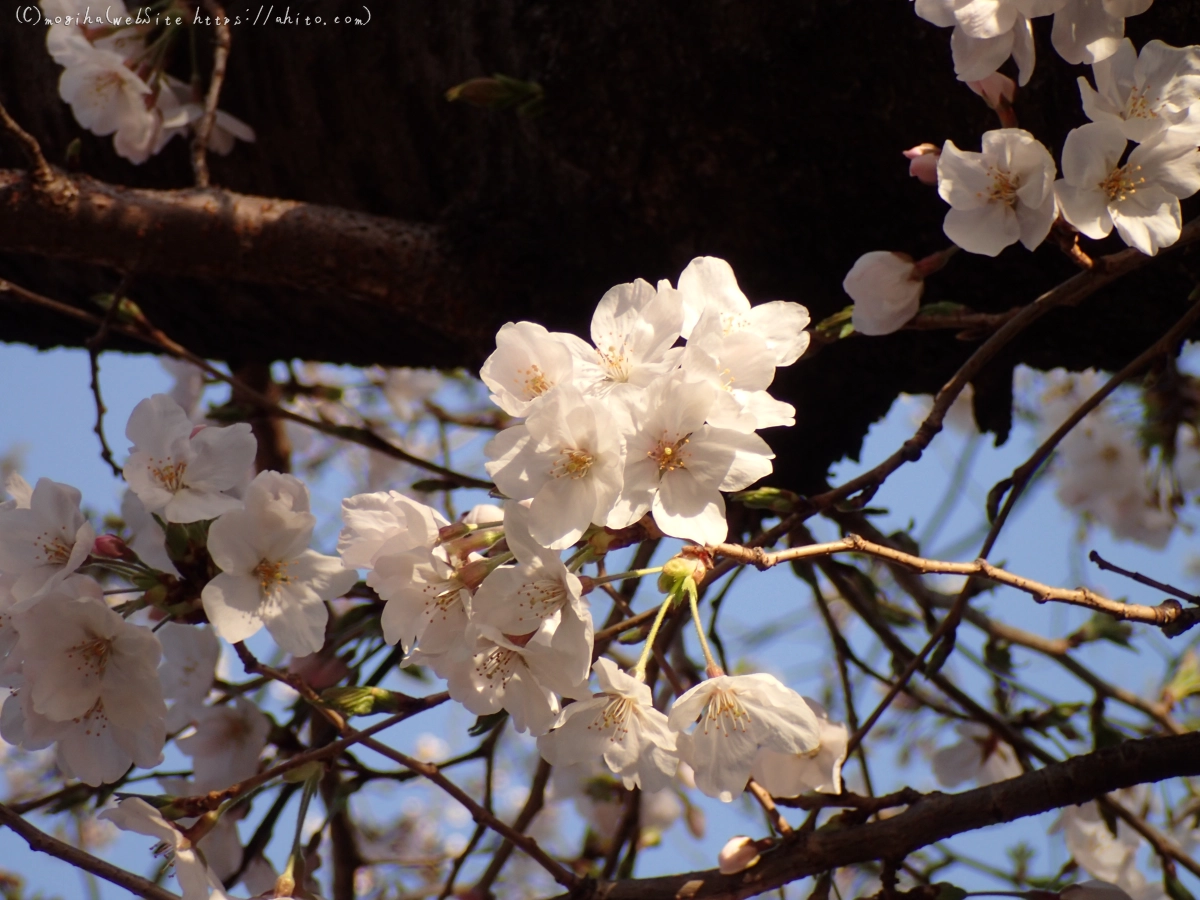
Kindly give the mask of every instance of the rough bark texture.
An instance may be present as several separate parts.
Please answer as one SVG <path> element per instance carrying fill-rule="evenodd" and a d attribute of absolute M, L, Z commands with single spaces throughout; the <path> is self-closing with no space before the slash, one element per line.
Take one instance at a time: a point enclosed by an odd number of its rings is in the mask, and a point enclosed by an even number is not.
<path fill-rule="evenodd" d="M 255 126 L 259 142 L 212 161 L 213 184 L 247 195 L 322 205 L 382 217 L 366 230 L 330 209 L 328 244 L 254 234 L 254 251 L 214 243 L 202 224 L 150 234 L 118 256 L 138 268 L 131 292 L 158 326 L 199 353 L 239 364 L 294 357 L 341 362 L 476 367 L 487 354 L 495 327 L 509 319 L 534 318 L 553 328 L 585 331 L 591 307 L 607 287 L 634 278 L 674 278 L 695 254 L 727 257 L 752 300 L 793 299 L 806 303 L 817 320 L 848 304 L 839 282 L 860 253 L 887 248 L 922 255 L 946 245 L 937 193 L 908 177 L 900 150 L 925 140 L 973 149 L 996 118 L 973 93 L 953 81 L 948 32 L 917 19 L 908 0 L 771 0 L 568 4 L 543 0 L 375 4 L 367 27 L 236 26 L 222 106 Z M 778 481 L 803 490 L 817 483 L 831 461 L 857 451 L 864 432 L 898 393 L 936 390 L 973 347 L 947 333 L 906 333 L 834 344 L 779 375 L 776 392 L 797 405 L 799 427 L 768 436 L 780 454 Z M 980 424 L 1004 436 L 1011 420 L 1011 367 L 1016 364 L 1118 367 L 1155 339 L 1181 310 L 1198 268 L 1195 251 L 1184 251 L 1035 326 L 975 381 Z M 182 140 L 141 168 L 115 157 L 109 140 L 84 133 L 56 94 L 57 68 L 46 52 L 41 27 L 0 26 L 0 86 L 5 104 L 59 165 L 71 140 L 82 138 L 81 169 L 104 183 L 159 190 L 188 189 L 193 178 Z M 73 303 L 113 286 L 118 276 L 106 261 L 103 208 L 80 233 L 45 234 L 10 173 L 0 184 L 0 276 Z M 1046 245 L 1033 254 L 1012 247 L 995 260 L 961 254 L 928 285 L 927 301 L 954 300 L 988 312 L 1027 302 L 1074 272 L 1067 258 Z M 1017 100 L 1019 119 L 1057 154 L 1067 130 L 1083 121 L 1074 77 L 1089 70 L 1064 64 L 1050 49 L 1047 18 L 1034 23 L 1041 52 L 1034 78 Z M 494 71 L 539 82 L 546 91 L 545 113 L 537 118 L 446 103 L 445 88 Z M 42 346 L 78 345 L 86 334 L 50 315 L 0 299 L 0 339 Z M 1127 24 L 1136 44 L 1157 36 L 1177 44 L 1200 42 L 1200 5 L 1161 3 Z M 278 235 L 313 225 L 314 208 L 280 203 L 272 210 Z M 301 5 L 305 15 L 362 14 L 349 0 L 316 0 Z M 0 140 L 0 167 L 23 167 L 16 145 Z M 206 199 L 187 194 L 176 213 L 198 215 Z M 287 277 L 255 277 L 267 269 L 291 271 Z M 212 34 L 201 29 L 201 58 Z"/>

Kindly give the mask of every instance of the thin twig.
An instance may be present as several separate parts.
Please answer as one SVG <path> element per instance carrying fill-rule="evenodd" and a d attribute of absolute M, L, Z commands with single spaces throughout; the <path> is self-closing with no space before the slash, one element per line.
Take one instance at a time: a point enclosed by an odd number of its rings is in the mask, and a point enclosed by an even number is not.
<path fill-rule="evenodd" d="M 132 272 L 126 272 L 113 292 L 109 306 L 95 334 L 83 343 L 89 355 L 91 386 L 96 413 L 96 419 L 93 431 L 97 435 L 101 449 L 101 457 L 110 467 L 116 477 L 123 477 L 123 469 L 116 462 L 105 435 L 103 422 L 107 409 L 102 399 L 99 376 L 99 359 L 102 348 L 117 314 L 121 300 L 127 290 L 132 277 Z"/>
<path fill-rule="evenodd" d="M 877 466 L 838 487 L 808 499 L 815 513 L 860 493 L 869 494 L 879 487 L 891 474 L 905 464 L 919 459 L 934 437 L 941 431 L 944 418 L 954 401 L 965 387 L 1003 347 L 1038 319 L 1056 307 L 1076 305 L 1117 278 L 1143 267 L 1153 260 L 1135 249 L 1130 249 L 1098 258 L 1092 268 L 1076 275 L 1043 294 L 1011 318 L 982 344 L 939 391 L 929 413 L 914 434 L 899 449 Z M 1180 239 L 1171 249 L 1177 249 L 1200 239 L 1200 220 L 1193 220 L 1184 227 Z"/>
<path fill-rule="evenodd" d="M 196 127 L 192 145 L 192 159 L 196 188 L 207 188 L 211 185 L 207 159 L 208 144 L 215 122 L 220 94 L 225 75 L 231 43 L 231 31 L 223 7 L 215 0 L 203 0 L 203 5 L 215 20 L 216 40 L 212 70 L 205 100 L 204 112 Z"/>
<path fill-rule="evenodd" d="M 1029 594 L 1039 603 L 1054 601 L 1083 607 L 1105 613 L 1119 619 L 1160 626 L 1185 624 L 1189 626 L 1200 620 L 1200 611 L 1185 610 L 1176 600 L 1167 600 L 1155 607 L 1123 603 L 1106 598 L 1086 588 L 1068 589 L 1054 587 L 1005 571 L 980 558 L 972 562 L 951 562 L 926 559 L 869 541 L 856 534 L 848 534 L 840 540 L 792 548 L 768 553 L 760 549 L 728 544 L 711 545 L 707 549 L 713 554 L 735 559 L 762 569 L 793 560 L 828 556 L 848 552 L 862 553 L 892 562 L 923 574 L 978 575 L 1015 588 Z"/>
<path fill-rule="evenodd" d="M 550 763 L 540 758 L 530 788 L 529 797 L 511 826 L 502 826 L 504 830 L 491 826 L 507 838 L 494 855 L 489 865 L 474 888 L 473 894 L 482 897 L 489 896 L 491 886 L 499 876 L 511 853 L 514 845 L 519 846 L 549 871 L 558 883 L 573 889 L 578 880 L 574 874 L 546 855 L 533 839 L 523 833 L 543 806 L 545 792 L 551 769 Z"/>
<path fill-rule="evenodd" d="M 488 489 L 493 487 L 492 483 L 456 472 L 415 456 L 393 445 L 369 429 L 335 424 L 305 417 L 280 406 L 235 378 L 221 371 L 170 338 L 150 323 L 143 314 L 138 314 L 135 327 L 114 323 L 112 331 L 140 341 L 196 366 L 214 378 L 238 390 L 246 400 L 271 414 L 299 423 L 330 436 L 358 444 L 439 475 L 461 486 Z M 92 325 L 99 325 L 102 319 L 80 309 L 38 294 L 4 279 L 0 279 L 0 293 L 9 293 L 25 301 Z"/>
<path fill-rule="evenodd" d="M 0 803 L 0 824 L 4 825 L 23 838 L 32 850 L 45 853 L 63 860 L 79 869 L 93 874 L 148 900 L 179 900 L 179 897 L 147 879 L 118 867 L 41 831 L 4 805 Z"/>
<path fill-rule="evenodd" d="M 52 169 L 45 157 L 37 140 L 20 126 L 11 116 L 4 106 L 0 103 L 0 122 L 19 144 L 29 163 L 35 185 L 40 190 L 46 190 L 54 183 L 55 177 Z"/>
<path fill-rule="evenodd" d="M 777 834 L 784 836 L 791 834 L 793 829 L 777 806 L 775 800 L 769 792 L 751 777 L 747 784 L 747 788 L 763 809 Z"/>
<path fill-rule="evenodd" d="M 1124 569 L 1105 560 L 1093 549 L 1089 554 L 1088 558 L 1102 570 L 1107 571 L 1112 571 L 1137 582 L 1175 596 L 1193 604 L 1200 604 L 1200 597 L 1136 572 Z"/>

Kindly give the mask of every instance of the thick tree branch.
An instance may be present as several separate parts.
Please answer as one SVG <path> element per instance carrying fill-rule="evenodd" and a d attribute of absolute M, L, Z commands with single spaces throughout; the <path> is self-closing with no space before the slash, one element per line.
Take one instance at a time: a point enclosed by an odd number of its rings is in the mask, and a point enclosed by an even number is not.
<path fill-rule="evenodd" d="M 685 896 L 693 900 L 742 900 L 806 876 L 857 863 L 881 859 L 899 860 L 922 847 L 961 833 L 1092 800 L 1106 793 L 1134 785 L 1200 774 L 1200 733 L 1128 742 L 1046 767 L 1023 776 L 958 794 L 933 793 L 918 801 L 901 814 L 881 821 L 796 833 L 781 842 L 779 848 L 764 855 L 759 864 L 744 872 L 726 877 L 714 869 L 670 876 L 590 884 L 590 891 L 580 890 L 569 896 L 625 900 L 670 900 Z"/>
<path fill-rule="evenodd" d="M 95 264 L 119 270 L 292 288 L 338 298 L 327 310 L 325 327 L 338 327 L 338 306 L 348 298 L 393 317 L 398 311 L 445 335 L 462 335 L 473 327 L 456 279 L 446 262 L 438 228 L 338 208 L 212 189 L 164 191 L 126 188 L 79 175 L 59 177 L 74 190 L 69 202 L 51 202 L 27 171 L 0 170 L 0 249 Z"/>

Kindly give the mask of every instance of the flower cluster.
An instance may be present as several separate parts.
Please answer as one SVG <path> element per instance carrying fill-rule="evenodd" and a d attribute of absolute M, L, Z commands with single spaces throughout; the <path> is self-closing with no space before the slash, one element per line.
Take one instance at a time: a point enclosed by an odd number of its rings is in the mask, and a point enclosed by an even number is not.
<path fill-rule="evenodd" d="M 139 165 L 160 151 L 174 136 L 186 134 L 204 114 L 204 107 L 193 94 L 192 87 L 162 71 L 163 42 L 171 39 L 171 28 L 147 45 L 148 25 L 111 25 L 104 22 L 88 24 L 95 17 L 85 0 L 39 0 L 45 16 L 54 23 L 47 29 L 47 47 L 53 59 L 64 68 L 59 81 L 59 95 L 70 105 L 78 123 L 101 137 L 112 133 L 117 154 Z M 256 138 L 250 126 L 219 110 L 207 146 L 222 155 L 230 153 L 236 140 L 251 142 Z M 115 0 L 105 8 L 111 21 L 129 17 L 122 0 Z"/>
<path fill-rule="evenodd" d="M 703 256 L 688 264 L 675 288 L 665 281 L 655 287 L 642 280 L 612 288 L 599 302 L 591 326 L 592 343 L 527 322 L 509 323 L 497 335 L 497 347 L 480 372 L 499 407 L 525 421 L 503 431 L 487 446 L 487 471 L 504 495 L 529 502 L 530 534 L 545 547 L 557 549 L 572 545 L 590 526 L 628 527 L 650 512 L 663 533 L 701 543 L 720 543 L 727 533 L 721 492 L 741 490 L 769 473 L 773 454 L 755 430 L 794 423 L 794 409 L 766 392 L 778 367 L 792 364 L 808 346 L 808 311 L 799 304 L 779 300 L 751 307 L 727 262 Z"/>

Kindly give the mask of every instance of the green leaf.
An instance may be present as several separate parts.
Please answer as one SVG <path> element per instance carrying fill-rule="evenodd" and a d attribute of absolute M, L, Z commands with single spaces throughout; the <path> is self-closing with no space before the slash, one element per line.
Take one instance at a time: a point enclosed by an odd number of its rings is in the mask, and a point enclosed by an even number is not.
<path fill-rule="evenodd" d="M 489 732 L 508 717 L 508 713 L 505 709 L 498 712 L 478 717 L 476 721 L 468 730 L 468 735 L 475 737 L 481 736 Z"/>
<path fill-rule="evenodd" d="M 1067 638 L 1075 646 L 1101 640 L 1107 640 L 1124 647 L 1130 647 L 1130 639 L 1133 633 L 1132 627 L 1129 623 L 1118 620 L 1109 615 L 1098 612 L 1092 615 L 1081 627 Z"/>
<path fill-rule="evenodd" d="M 1195 900 L 1194 896 L 1182 883 L 1177 877 L 1168 872 L 1164 872 L 1164 888 L 1171 900 Z"/>

